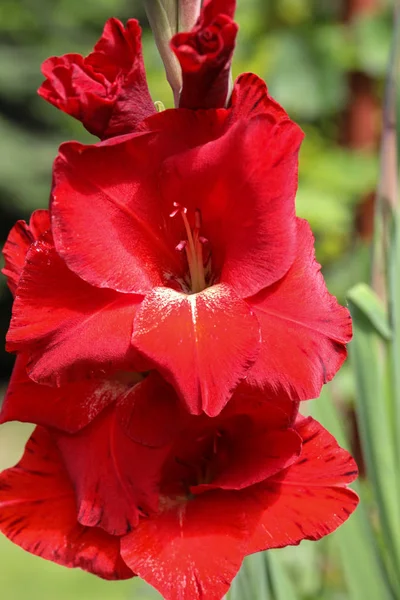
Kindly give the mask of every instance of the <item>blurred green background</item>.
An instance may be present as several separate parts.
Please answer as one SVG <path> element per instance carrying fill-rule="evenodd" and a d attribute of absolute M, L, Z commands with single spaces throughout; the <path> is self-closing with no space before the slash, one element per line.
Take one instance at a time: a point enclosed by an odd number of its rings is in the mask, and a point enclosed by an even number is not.
<path fill-rule="evenodd" d="M 233 68 L 235 76 L 243 71 L 253 71 L 265 79 L 273 95 L 307 133 L 300 159 L 300 181 L 297 203 L 298 214 L 310 220 L 316 239 L 317 256 L 322 265 L 330 289 L 344 303 L 346 291 L 355 283 L 367 279 L 369 258 L 368 246 L 372 233 L 374 194 L 378 176 L 377 148 L 381 131 L 381 108 L 384 76 L 387 70 L 392 28 L 390 6 L 383 0 L 238 0 L 237 18 L 240 30 Z M 141 3 L 136 0 L 0 0 L 0 242 L 4 243 L 9 230 L 17 219 L 27 218 L 33 209 L 47 206 L 53 161 L 60 143 L 68 139 L 93 140 L 78 122 L 53 108 L 35 94 L 41 82 L 40 65 L 48 56 L 72 52 L 88 53 L 99 36 L 105 20 L 111 16 L 140 19 L 144 32 L 144 55 L 152 97 L 171 107 L 172 99 Z M 158 598 L 157 594 L 140 582 L 107 583 L 77 571 L 72 572 L 29 555 L 0 537 L 0 591 L 5 600 L 37 599 L 48 600 L 112 600 Z M 345 539 L 334 534 L 318 544 L 304 543 L 301 547 L 279 551 L 281 565 L 289 571 L 301 600 L 345 600 L 350 598 L 340 548 Z M 355 386 L 348 363 L 328 391 L 327 403 L 334 399 L 352 450 L 364 470 L 353 406 Z M 0 429 L 0 467 L 9 466 L 18 460 L 30 427 L 9 423 Z M 2 278 L 0 282 L 0 316 L 1 338 L 5 335 L 11 311 L 11 297 Z M 12 365 L 12 357 L 2 353 L 0 357 L 0 384 L 4 390 Z M 236 598 L 253 600 L 252 594 L 242 589 Z M 283 594 L 271 596 L 275 600 L 287 600 L 292 596 Z M 364 599 L 356 593 L 351 600 Z"/>

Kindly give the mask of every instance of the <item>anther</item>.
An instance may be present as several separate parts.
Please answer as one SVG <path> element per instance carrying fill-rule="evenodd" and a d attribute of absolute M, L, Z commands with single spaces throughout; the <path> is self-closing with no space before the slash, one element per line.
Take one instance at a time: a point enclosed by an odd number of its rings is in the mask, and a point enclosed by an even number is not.
<path fill-rule="evenodd" d="M 174 209 L 170 214 L 171 218 L 175 216 L 179 213 L 182 218 L 186 233 L 188 239 L 180 241 L 175 249 L 179 251 L 185 250 L 189 269 L 190 277 L 191 290 L 194 294 L 200 292 L 206 288 L 205 277 L 205 269 L 204 265 L 202 245 L 207 242 L 206 238 L 200 236 L 201 220 L 201 213 L 199 209 L 194 210 L 194 228 L 190 226 L 187 216 L 187 208 L 174 201 L 173 205 Z"/>

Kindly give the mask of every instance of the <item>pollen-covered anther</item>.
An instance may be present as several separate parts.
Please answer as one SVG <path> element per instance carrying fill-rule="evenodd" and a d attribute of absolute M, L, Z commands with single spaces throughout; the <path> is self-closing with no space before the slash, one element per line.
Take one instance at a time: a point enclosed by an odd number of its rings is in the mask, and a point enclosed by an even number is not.
<path fill-rule="evenodd" d="M 192 293 L 199 293 L 207 287 L 205 273 L 205 267 L 203 257 L 203 245 L 208 241 L 205 237 L 200 236 L 201 222 L 201 213 L 199 209 L 194 210 L 194 223 L 192 228 L 187 217 L 187 208 L 174 201 L 174 209 L 170 214 L 170 218 L 180 214 L 184 223 L 187 239 L 180 241 L 175 249 L 179 251 L 185 250 L 189 269 L 190 279 L 190 288 Z"/>

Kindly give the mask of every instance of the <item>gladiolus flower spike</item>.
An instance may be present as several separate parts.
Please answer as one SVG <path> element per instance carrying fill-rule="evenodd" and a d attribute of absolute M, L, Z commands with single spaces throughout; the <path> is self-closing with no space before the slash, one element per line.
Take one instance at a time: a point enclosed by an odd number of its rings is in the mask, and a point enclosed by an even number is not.
<path fill-rule="evenodd" d="M 329 294 L 314 255 L 314 240 L 308 223 L 295 215 L 299 148 L 304 135 L 255 74 L 241 74 L 230 91 L 230 68 L 237 31 L 234 0 L 206 0 L 191 31 L 177 33 L 169 42 L 179 64 L 182 89 L 175 92 L 178 108 L 156 112 L 146 81 L 138 21 L 109 20 L 92 53 L 85 58 L 75 53 L 48 59 L 42 67 L 46 79 L 38 92 L 43 98 L 74 117 L 101 140 L 93 145 L 64 142 L 55 161 L 49 210 L 35 210 L 29 223 L 18 221 L 4 246 L 4 270 L 14 301 L 6 348 L 18 356 L 0 415 L 1 423 L 17 419 L 37 425 L 19 464 L 0 474 L 0 531 L 27 551 L 69 567 L 79 567 L 106 579 L 126 579 L 138 574 L 169 600 L 222 599 L 246 554 L 320 538 L 340 526 L 354 510 L 359 499 L 347 486 L 358 474 L 354 461 L 319 423 L 298 413 L 301 401 L 319 396 L 322 385 L 332 379 L 346 358 L 346 344 L 351 338 L 350 313 Z M 184 0 L 181 14 L 194 19 L 199 6 Z"/>

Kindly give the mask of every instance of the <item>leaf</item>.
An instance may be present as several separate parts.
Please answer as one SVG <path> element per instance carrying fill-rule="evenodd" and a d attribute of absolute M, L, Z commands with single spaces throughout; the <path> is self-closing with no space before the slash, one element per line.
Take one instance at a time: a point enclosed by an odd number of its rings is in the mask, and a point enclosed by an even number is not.
<path fill-rule="evenodd" d="M 400 211 L 397 210 L 392 223 L 392 234 L 388 257 L 389 268 L 388 269 L 389 293 L 389 309 L 391 324 L 394 333 L 391 346 L 392 374 L 392 389 L 393 393 L 392 400 L 393 421 L 395 426 L 394 437 L 396 444 L 397 460 L 397 464 L 400 465 Z M 397 478 L 400 486 L 400 471 Z"/>
<path fill-rule="evenodd" d="M 268 552 L 266 558 L 269 568 L 269 572 L 273 590 L 273 596 L 274 600 L 298 600 L 299 598 L 295 588 L 279 555 L 279 550 Z"/>
<path fill-rule="evenodd" d="M 379 551 L 377 541 L 366 511 L 367 501 L 366 490 L 357 483 L 352 486 L 359 494 L 361 499 L 360 505 L 348 521 L 332 536 L 335 548 L 340 557 L 349 593 L 349 600 L 357 600 L 361 598 L 365 600 L 392 600 L 393 596 L 387 582 L 387 578 Z M 311 411 L 314 417 L 320 421 L 336 438 L 340 445 L 349 449 L 350 445 L 338 411 L 328 390 L 325 388 L 320 398 L 313 403 Z"/>
<path fill-rule="evenodd" d="M 363 311 L 350 299 L 349 306 L 353 319 L 354 338 L 350 346 L 350 356 L 356 380 L 357 393 L 356 402 L 358 421 L 363 449 L 367 465 L 367 470 L 372 483 L 374 497 L 377 503 L 379 516 L 385 548 L 384 557 L 389 576 L 392 580 L 394 589 L 399 584 L 400 544 L 400 514 L 399 510 L 400 502 L 397 486 L 398 477 L 395 453 L 396 447 L 393 432 L 393 416 L 390 409 L 392 392 L 388 366 L 387 343 L 383 342 L 368 314 Z"/>
<path fill-rule="evenodd" d="M 367 318 L 374 327 L 377 332 L 386 340 L 390 340 L 392 338 L 392 334 L 385 308 L 381 300 L 371 287 L 364 283 L 360 283 L 353 287 L 348 293 L 348 300 L 352 302 Z"/>

